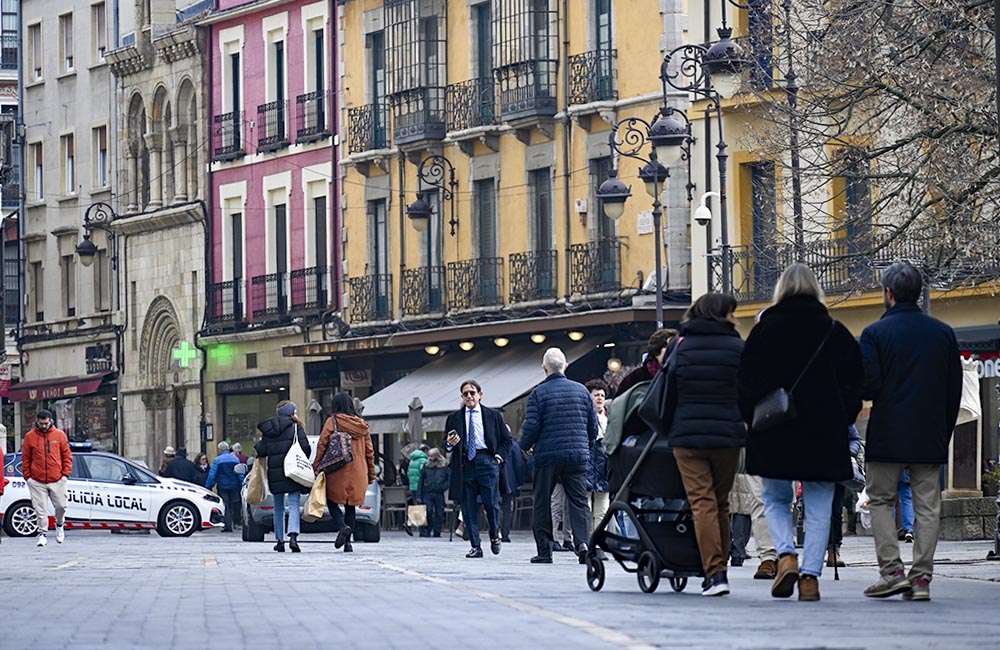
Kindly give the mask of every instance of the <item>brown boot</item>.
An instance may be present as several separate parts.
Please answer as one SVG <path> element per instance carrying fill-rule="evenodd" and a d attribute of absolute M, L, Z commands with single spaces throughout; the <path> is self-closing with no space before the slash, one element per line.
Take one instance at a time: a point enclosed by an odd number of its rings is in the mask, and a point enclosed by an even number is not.
<path fill-rule="evenodd" d="M 826 566 L 832 568 L 836 567 L 843 568 L 847 566 L 843 561 L 839 553 L 839 547 L 833 547 L 827 551 L 827 557 Z"/>
<path fill-rule="evenodd" d="M 820 596 L 817 577 L 810 575 L 801 575 L 798 581 L 798 600 L 803 601 L 820 601 Z"/>
<path fill-rule="evenodd" d="M 794 593 L 794 589 L 799 576 L 797 557 L 795 554 L 789 553 L 779 557 L 777 568 L 777 575 L 772 585 L 771 592 L 773 597 L 780 598 L 788 598 Z"/>
<path fill-rule="evenodd" d="M 773 580 L 777 574 L 777 563 L 773 560 L 763 560 L 760 564 L 756 572 L 753 577 L 758 580 Z"/>

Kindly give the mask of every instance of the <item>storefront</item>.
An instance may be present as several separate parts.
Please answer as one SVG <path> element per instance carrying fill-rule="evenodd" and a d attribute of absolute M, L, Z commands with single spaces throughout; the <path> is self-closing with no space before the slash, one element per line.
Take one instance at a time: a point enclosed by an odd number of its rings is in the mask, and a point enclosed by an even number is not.
<path fill-rule="evenodd" d="M 1000 392 L 1000 326 L 974 327 L 956 328 L 956 333 L 963 356 L 975 359 L 977 363 L 977 372 L 980 383 L 982 447 L 982 463 L 980 471 L 987 470 L 991 461 L 1000 461 Z"/>
<path fill-rule="evenodd" d="M 256 426 L 262 421 L 274 416 L 277 403 L 288 398 L 289 374 L 275 374 L 234 380 L 215 382 L 215 395 L 221 400 L 222 414 L 221 424 L 222 428 L 220 439 L 231 443 L 239 442 L 247 455 L 253 455 L 253 446 L 260 436 Z"/>
<path fill-rule="evenodd" d="M 100 372 L 96 374 L 23 382 L 11 386 L 7 399 L 20 404 L 20 425 L 21 433 L 27 432 L 33 425 L 39 410 L 45 409 L 52 412 L 56 426 L 66 432 L 68 440 L 91 442 L 95 449 L 118 453 L 117 418 L 117 372 Z"/>

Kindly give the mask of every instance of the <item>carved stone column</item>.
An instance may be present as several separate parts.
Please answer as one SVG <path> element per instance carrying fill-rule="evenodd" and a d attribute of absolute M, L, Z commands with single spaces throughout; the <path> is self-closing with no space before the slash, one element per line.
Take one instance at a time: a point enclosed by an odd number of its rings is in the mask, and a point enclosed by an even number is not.
<path fill-rule="evenodd" d="M 138 169 L 137 171 L 138 159 L 127 145 L 123 153 L 125 161 L 124 168 L 125 172 L 124 185 L 124 193 L 127 202 L 126 209 L 126 213 L 134 213 L 138 211 Z"/>
<path fill-rule="evenodd" d="M 187 178 L 188 184 L 186 193 L 189 200 L 197 199 L 199 195 L 198 186 L 201 167 L 198 163 L 200 154 L 197 148 L 191 152 L 192 159 L 186 162 Z M 193 124 L 188 127 L 187 142 L 198 143 L 198 139 L 197 126 Z"/>
<path fill-rule="evenodd" d="M 150 192 L 150 198 L 148 206 L 144 206 L 149 209 L 155 209 L 163 206 L 163 200 L 162 179 L 164 175 L 162 163 L 162 137 L 160 133 L 146 134 L 145 139 L 150 158 L 149 182 Z"/>
<path fill-rule="evenodd" d="M 174 196 L 171 203 L 179 203 L 184 202 L 188 199 L 187 190 L 188 164 L 187 129 L 183 127 L 172 128 L 170 133 L 174 148 Z"/>

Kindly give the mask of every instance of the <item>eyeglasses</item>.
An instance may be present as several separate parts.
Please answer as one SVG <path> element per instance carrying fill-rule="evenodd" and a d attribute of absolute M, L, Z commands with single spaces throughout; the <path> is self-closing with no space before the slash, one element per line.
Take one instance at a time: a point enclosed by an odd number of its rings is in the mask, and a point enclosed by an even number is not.
<path fill-rule="evenodd" d="M 460 394 L 463 396 L 474 396 L 478 394 L 478 393 L 479 392 L 470 390 L 468 391 L 464 391 Z"/>

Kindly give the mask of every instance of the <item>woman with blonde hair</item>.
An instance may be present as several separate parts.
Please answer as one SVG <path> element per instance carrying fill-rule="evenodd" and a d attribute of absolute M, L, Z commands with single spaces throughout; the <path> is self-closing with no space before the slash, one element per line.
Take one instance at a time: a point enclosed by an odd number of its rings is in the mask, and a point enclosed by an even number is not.
<path fill-rule="evenodd" d="M 835 483 L 852 477 L 848 432 L 861 408 L 862 362 L 860 347 L 846 327 L 832 319 L 823 303 L 824 295 L 813 271 L 806 264 L 796 263 L 786 268 L 775 288 L 773 305 L 764 311 L 746 341 L 739 370 L 739 400 L 744 419 L 750 426 L 747 444 L 747 473 L 763 477 L 763 496 L 767 523 L 779 556 L 777 572 L 771 591 L 773 597 L 790 597 L 798 584 L 799 600 L 819 600 L 818 578 L 821 574 L 829 533 L 831 507 Z M 796 415 L 770 428 L 758 430 L 752 426 L 755 407 L 778 387 L 789 391 Z M 793 481 L 802 481 L 806 528 L 801 570 L 795 549 L 791 507 L 794 496 Z"/>

